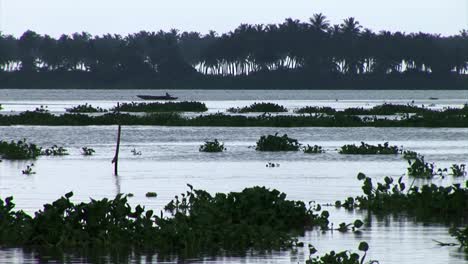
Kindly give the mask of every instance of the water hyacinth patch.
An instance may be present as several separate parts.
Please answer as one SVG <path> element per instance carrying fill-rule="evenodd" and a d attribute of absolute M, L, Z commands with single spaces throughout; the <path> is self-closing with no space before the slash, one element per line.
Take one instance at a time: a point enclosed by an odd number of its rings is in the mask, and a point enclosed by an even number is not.
<path fill-rule="evenodd" d="M 356 208 L 368 210 L 372 212 L 380 214 L 399 213 L 407 213 L 420 219 L 428 219 L 432 218 L 455 221 L 466 217 L 468 205 L 468 181 L 466 181 L 464 186 L 457 184 L 447 187 L 438 186 L 434 184 L 424 185 L 420 187 L 412 186 L 407 190 L 401 176 L 397 181 L 390 177 L 385 177 L 382 183 L 373 184 L 372 179 L 360 172 L 357 179 L 364 182 L 362 188 L 364 195 L 353 198 L 349 197 L 344 202 L 338 201 L 334 204 L 338 207 L 342 207 L 350 210 Z"/>
<path fill-rule="evenodd" d="M 36 145 L 37 144 L 28 143 L 26 139 L 21 140 L 8 142 L 6 141 L 0 141 L 0 157 L 11 160 L 15 160 L 36 159 L 41 153 L 41 148 Z"/>
<path fill-rule="evenodd" d="M 306 114 L 321 113 L 331 115 L 336 113 L 336 111 L 334 108 L 330 107 L 325 107 L 309 106 L 305 106 L 307 107 L 300 108 L 294 111 L 297 113 L 302 114 Z"/>
<path fill-rule="evenodd" d="M 48 148 L 41 151 L 41 155 L 48 156 L 62 156 L 69 155 L 68 150 L 61 146 L 54 145 L 50 148 Z"/>
<path fill-rule="evenodd" d="M 396 146 L 390 146 L 388 142 L 386 142 L 382 145 L 383 144 L 378 144 L 377 146 L 368 144 L 361 141 L 361 145 L 357 146 L 355 144 L 342 146 L 340 150 L 339 151 L 340 154 L 357 154 L 364 155 L 383 154 L 387 155 L 394 154 L 398 154 L 400 153 L 400 149 Z"/>
<path fill-rule="evenodd" d="M 275 135 L 271 135 L 263 136 L 257 141 L 256 146 L 256 150 L 259 151 L 298 151 L 300 146 L 299 142 L 295 139 L 291 138 L 290 139 L 286 133 L 282 136 L 278 136 L 278 133 L 275 133 Z"/>
<path fill-rule="evenodd" d="M 273 103 L 254 103 L 252 105 L 240 108 L 239 107 L 235 108 L 228 108 L 227 111 L 233 113 L 242 113 L 257 112 L 264 113 L 273 112 L 271 113 L 278 112 L 287 112 L 288 110 L 283 106 Z"/>
<path fill-rule="evenodd" d="M 222 152 L 226 150 L 227 149 L 223 146 L 225 145 L 221 143 L 216 139 L 213 140 L 215 141 L 206 141 L 204 144 L 199 147 L 199 151 L 202 152 Z"/>
<path fill-rule="evenodd" d="M 405 150 L 404 152 L 403 150 L 403 158 L 407 160 L 415 159 L 418 158 L 419 154 L 417 152 L 409 150 Z"/>
<path fill-rule="evenodd" d="M 309 258 L 306 262 L 306 264 L 363 264 L 365 263 L 370 264 L 379 263 L 378 261 L 372 260 L 365 262 L 367 251 L 369 250 L 369 246 L 367 242 L 361 242 L 358 247 L 358 250 L 365 252 L 361 259 L 359 254 L 348 251 L 344 251 L 338 252 L 332 251 L 320 257 L 311 257 L 318 251 L 314 246 L 309 244 Z"/>
<path fill-rule="evenodd" d="M 304 153 L 311 154 L 316 154 L 323 153 L 326 151 L 320 146 L 316 145 L 312 146 L 308 145 L 304 147 L 303 148 Z"/>
<path fill-rule="evenodd" d="M 147 103 L 141 103 L 135 102 L 127 103 L 123 103 L 111 109 L 112 111 L 135 112 L 204 112 L 208 110 L 208 109 L 204 103 L 192 101 L 188 102 L 187 100 L 183 102 L 171 102 L 161 103 L 157 102 Z"/>
<path fill-rule="evenodd" d="M 459 177 L 466 176 L 467 172 L 466 171 L 466 165 L 464 164 L 452 164 L 451 168 L 451 174 L 455 177 Z"/>
<path fill-rule="evenodd" d="M 86 103 L 83 105 L 81 105 L 75 106 L 71 108 L 65 108 L 66 112 L 73 113 L 95 113 L 106 112 L 108 111 L 100 107 L 95 107 L 90 104 Z"/>
<path fill-rule="evenodd" d="M 464 252 L 468 253 L 468 225 L 467 227 L 461 228 L 456 228 L 454 227 L 449 230 L 449 233 L 458 240 L 460 247 Z"/>
<path fill-rule="evenodd" d="M 250 249 L 272 249 L 289 248 L 301 245 L 295 237 L 302 234 L 307 230 L 316 227 L 328 229 L 328 212 L 316 207 L 307 207 L 303 202 L 287 200 L 285 193 L 260 187 L 247 188 L 240 192 L 218 193 L 214 196 L 202 190 L 194 190 L 190 184 L 190 189 L 167 204 L 165 210 L 169 213 L 169 217 L 154 215 L 152 210 L 145 211 L 144 207 L 136 206 L 133 210 L 127 202 L 127 197 L 120 194 L 113 199 L 91 200 L 86 203 L 73 203 L 70 199 L 74 193 L 68 193 L 53 203 L 44 205 L 44 209 L 37 212 L 32 217 L 22 211 L 15 211 L 11 196 L 0 202 L 0 246 L 29 246 L 62 249 L 89 248 L 94 247 L 104 249 L 119 249 L 126 248 L 151 250 L 163 254 L 177 253 L 181 256 L 187 256 L 222 250 L 231 250 L 236 251 Z"/>
<path fill-rule="evenodd" d="M 95 151 L 94 149 L 87 147 L 82 147 L 81 152 L 82 150 L 82 155 L 87 156 L 89 156 L 94 155 Z"/>

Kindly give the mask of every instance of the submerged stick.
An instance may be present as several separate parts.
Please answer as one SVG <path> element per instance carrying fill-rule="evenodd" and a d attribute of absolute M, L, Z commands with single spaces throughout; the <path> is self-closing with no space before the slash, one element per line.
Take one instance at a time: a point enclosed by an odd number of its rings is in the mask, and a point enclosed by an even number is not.
<path fill-rule="evenodd" d="M 118 160 L 120 144 L 121 132 L 121 126 L 119 123 L 118 128 L 117 141 L 115 155 L 112 161 L 112 162 L 114 165 L 114 175 L 117 176 L 118 176 Z M 117 110 L 119 107 L 119 103 L 117 103 Z"/>
<path fill-rule="evenodd" d="M 114 175 L 117 176 L 118 176 L 118 160 L 120 144 L 121 130 L 121 125 L 118 125 L 118 130 L 117 141 L 115 155 L 112 161 L 112 162 L 114 165 Z"/>

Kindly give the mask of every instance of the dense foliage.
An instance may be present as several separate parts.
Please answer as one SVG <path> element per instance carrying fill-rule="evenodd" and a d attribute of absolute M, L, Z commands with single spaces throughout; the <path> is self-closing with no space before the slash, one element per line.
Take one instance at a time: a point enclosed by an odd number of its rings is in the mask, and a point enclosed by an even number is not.
<path fill-rule="evenodd" d="M 401 176 L 396 182 L 393 178 L 385 177 L 382 183 L 373 184 L 371 178 L 367 177 L 363 174 L 359 172 L 358 179 L 363 181 L 362 188 L 364 195 L 354 198 L 350 197 L 344 202 L 337 201 L 335 205 L 349 209 L 357 208 L 368 210 L 375 213 L 385 214 L 390 213 L 405 213 L 416 217 L 422 219 L 438 218 L 446 220 L 455 221 L 465 218 L 468 213 L 468 181 L 463 184 L 454 184 L 448 187 L 437 186 L 436 184 L 424 185 L 420 187 L 412 186 L 407 190 Z"/>
<path fill-rule="evenodd" d="M 73 113 L 92 113 L 107 112 L 107 110 L 103 109 L 100 107 L 94 107 L 90 104 L 86 103 L 84 105 L 80 105 L 69 108 L 66 109 L 66 112 Z"/>
<path fill-rule="evenodd" d="M 247 127 L 251 126 L 272 127 L 389 127 L 468 127 L 468 106 L 461 109 L 447 109 L 443 111 L 429 111 L 422 114 L 410 115 L 402 116 L 401 118 L 371 117 L 362 117 L 344 114 L 340 111 L 332 115 L 276 115 L 264 114 L 257 116 L 252 116 L 230 115 L 221 113 L 201 115 L 193 117 L 185 117 L 176 113 L 154 113 L 146 115 L 134 115 L 122 113 L 108 113 L 101 115 L 92 116 L 83 114 L 71 114 L 53 115 L 43 108 L 32 111 L 28 111 L 22 112 L 17 115 L 0 115 L 0 125 L 109 125 L 113 124 L 132 125 L 153 125 L 176 126 L 218 126 Z M 173 108 L 166 111 L 174 111 L 177 110 Z M 178 109 L 186 111 L 190 109 Z M 192 108 L 191 111 L 196 110 Z"/>
<path fill-rule="evenodd" d="M 294 111 L 297 113 L 303 114 L 322 113 L 331 115 L 336 113 L 336 111 L 334 108 L 330 107 L 323 107 L 311 106 L 308 106 L 300 108 Z"/>
<path fill-rule="evenodd" d="M 273 103 L 265 103 L 261 102 L 263 103 L 255 103 L 249 106 L 244 107 L 240 108 L 228 108 L 227 111 L 233 113 L 240 113 L 259 112 L 263 113 L 274 112 L 287 112 L 288 110 L 283 106 Z"/>
<path fill-rule="evenodd" d="M 60 249 L 85 248 L 128 248 L 153 250 L 162 253 L 178 253 L 184 255 L 191 255 L 220 250 L 244 250 L 249 248 L 266 249 L 276 249 L 293 247 L 298 243 L 295 236 L 301 234 L 307 229 L 317 227 L 328 228 L 328 214 L 325 210 L 320 214 L 315 214 L 316 208 L 307 208 L 303 202 L 287 200 L 285 194 L 275 190 L 269 190 L 263 187 L 245 188 L 242 192 L 220 193 L 213 196 L 202 190 L 190 190 L 180 196 L 176 196 L 165 208 L 171 215 L 170 217 L 157 216 L 150 210 L 146 212 L 142 206 L 136 206 L 134 210 L 128 205 L 126 196 L 119 195 L 114 199 L 91 200 L 91 202 L 74 204 L 70 199 L 74 193 L 69 193 L 52 203 L 44 205 L 44 209 L 36 212 L 33 218 L 22 211 L 15 211 L 11 196 L 0 202 L 0 245 L 51 247 Z"/>
<path fill-rule="evenodd" d="M 366 154 L 364 155 L 373 154 L 397 154 L 401 151 L 400 150 L 397 146 L 390 146 L 388 142 L 386 142 L 382 145 L 383 144 L 378 144 L 377 146 L 368 144 L 361 141 L 361 145 L 357 146 L 355 144 L 342 146 L 340 150 L 339 151 L 340 154 Z"/>
<path fill-rule="evenodd" d="M 41 153 L 41 148 L 36 145 L 31 143 L 27 143 L 26 139 L 15 141 L 8 142 L 1 140 L 0 143 L 0 157 L 7 159 L 14 160 L 33 159 L 37 158 Z"/>
<path fill-rule="evenodd" d="M 266 88 L 290 87 L 291 86 L 309 88 L 313 85 L 317 87 L 349 87 L 350 82 L 354 88 L 383 87 L 394 88 L 406 80 L 405 88 L 417 84 L 419 88 L 437 87 L 466 87 L 466 79 L 468 55 L 468 34 L 466 30 L 452 36 L 442 36 L 434 34 L 380 31 L 376 33 L 363 27 L 352 17 L 345 19 L 339 24 L 331 25 L 324 15 L 316 14 L 306 22 L 288 18 L 283 23 L 263 25 L 242 24 L 230 32 L 220 35 L 212 31 L 205 35 L 195 32 L 162 31 L 154 32 L 143 31 L 125 36 L 108 34 L 100 36 L 93 36 L 85 32 L 61 36 L 57 39 L 28 30 L 19 38 L 9 35 L 0 35 L 0 76 L 4 87 L 28 87 L 49 84 L 59 88 L 64 82 L 71 86 L 82 87 L 97 84 L 109 87 L 150 88 L 158 86 L 193 88 L 195 80 L 202 87 L 246 87 L 257 88 L 261 85 Z"/>
<path fill-rule="evenodd" d="M 161 103 L 157 102 L 147 103 L 141 103 L 135 102 L 127 103 L 123 103 L 116 107 L 112 109 L 113 111 L 134 112 L 204 112 L 208 110 L 205 104 L 200 102 L 191 102 L 186 101 L 182 102 L 171 102 Z"/>
<path fill-rule="evenodd" d="M 278 136 L 277 132 L 275 135 L 273 135 L 261 136 L 259 140 L 257 141 L 256 146 L 256 150 L 259 151 L 298 151 L 300 146 L 299 142 L 296 139 L 290 138 L 285 134 L 282 136 Z"/>
<path fill-rule="evenodd" d="M 225 145 L 221 143 L 216 139 L 213 140 L 215 141 L 206 141 L 204 144 L 199 147 L 199 151 L 202 152 L 222 152 L 226 150 L 227 149 L 223 146 Z"/>

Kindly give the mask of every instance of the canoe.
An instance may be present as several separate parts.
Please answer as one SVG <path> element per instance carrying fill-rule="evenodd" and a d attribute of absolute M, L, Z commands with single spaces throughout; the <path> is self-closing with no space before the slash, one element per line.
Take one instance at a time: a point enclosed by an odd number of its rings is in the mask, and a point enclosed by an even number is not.
<path fill-rule="evenodd" d="M 178 99 L 178 97 L 163 95 L 165 96 L 160 96 L 144 95 L 138 95 L 136 96 L 144 100 L 174 100 Z"/>

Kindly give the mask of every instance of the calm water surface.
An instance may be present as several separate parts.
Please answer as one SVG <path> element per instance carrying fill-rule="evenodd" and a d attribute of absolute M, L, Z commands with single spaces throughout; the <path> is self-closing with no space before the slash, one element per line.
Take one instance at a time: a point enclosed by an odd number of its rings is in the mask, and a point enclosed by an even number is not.
<path fill-rule="evenodd" d="M 244 188 L 259 185 L 278 189 L 287 194 L 289 198 L 326 204 L 361 194 L 361 186 L 356 178 L 357 172 L 363 172 L 377 180 L 387 176 L 399 177 L 405 173 L 407 164 L 401 157 L 392 155 L 378 156 L 340 155 L 336 150 L 343 145 L 363 141 L 370 143 L 389 142 L 418 152 L 441 167 L 448 167 L 453 163 L 467 163 L 468 151 L 468 129 L 439 128 L 435 129 L 417 128 L 212 128 L 128 126 L 123 128 L 119 177 L 114 177 L 112 163 L 116 134 L 116 126 L 57 127 L 14 126 L 0 128 L 0 138 L 6 140 L 25 138 L 46 148 L 54 144 L 65 146 L 71 155 L 63 157 L 41 157 L 35 163 L 36 175 L 26 176 L 20 173 L 29 162 L 21 161 L 4 161 L 0 163 L 0 197 L 14 196 L 17 207 L 31 213 L 42 208 L 43 204 L 53 201 L 68 191 L 74 191 L 74 201 L 87 201 L 91 198 L 113 197 L 118 193 L 133 193 L 135 197 L 129 198 L 132 205 L 140 204 L 149 209 L 159 210 L 176 195 L 187 190 L 187 183 L 213 193 L 218 192 L 240 191 Z M 433 240 L 456 242 L 448 234 L 448 226 L 437 223 L 416 223 L 405 217 L 378 218 L 371 216 L 371 223 L 361 234 L 311 231 L 299 240 L 315 245 L 321 255 L 331 250 L 356 250 L 359 242 L 364 240 L 370 243 L 370 259 L 378 259 L 382 263 L 468 263 L 468 257 L 453 247 L 439 247 Z M 436 103 L 435 107 L 460 106 L 467 101 L 468 93 L 463 91 L 234 91 L 170 91 L 184 100 L 198 100 L 206 102 L 211 111 L 224 111 L 227 107 L 246 105 L 255 101 L 275 101 L 292 108 L 302 105 L 331 105 L 336 107 L 361 106 L 367 107 L 384 102 L 407 102 L 414 100 L 422 104 Z M 0 90 L 0 103 L 4 105 L 6 111 L 22 111 L 44 104 L 59 112 L 66 107 L 86 102 L 110 107 L 118 101 L 133 100 L 136 94 L 161 94 L 166 91 L 101 90 L 97 91 L 75 90 L 66 91 L 48 90 Z M 324 147 L 328 153 L 317 155 L 308 155 L 301 153 L 257 153 L 252 147 L 260 136 L 277 132 L 285 133 L 305 144 L 317 144 Z M 187 263 L 302 263 L 308 258 L 306 250 L 300 249 L 296 252 L 250 252 L 243 256 L 205 257 L 183 261 Z M 158 259 L 154 256 L 108 256 L 84 257 L 70 253 L 55 262 L 86 263 L 126 262 L 133 263 L 151 263 Z M 0 263 L 54 263 L 48 254 L 12 248 L 0 250 Z M 326 207 L 334 224 L 367 218 L 367 214 Z M 199 153 L 198 148 L 203 142 L 216 138 L 224 142 L 228 150 L 223 153 Z M 80 150 L 84 145 L 96 149 L 96 155 L 89 157 L 81 156 Z M 436 184 L 447 185 L 464 180 L 448 178 L 431 180 Z M 145 198 L 147 191 L 158 192 L 158 198 Z M 265 168 L 267 162 L 280 163 L 280 168 Z M 130 151 L 134 148 L 143 153 L 135 157 Z M 428 183 L 421 180 L 414 184 Z M 436 96 L 440 100 L 428 100 Z M 174 258 L 171 263 L 181 261 Z"/>

